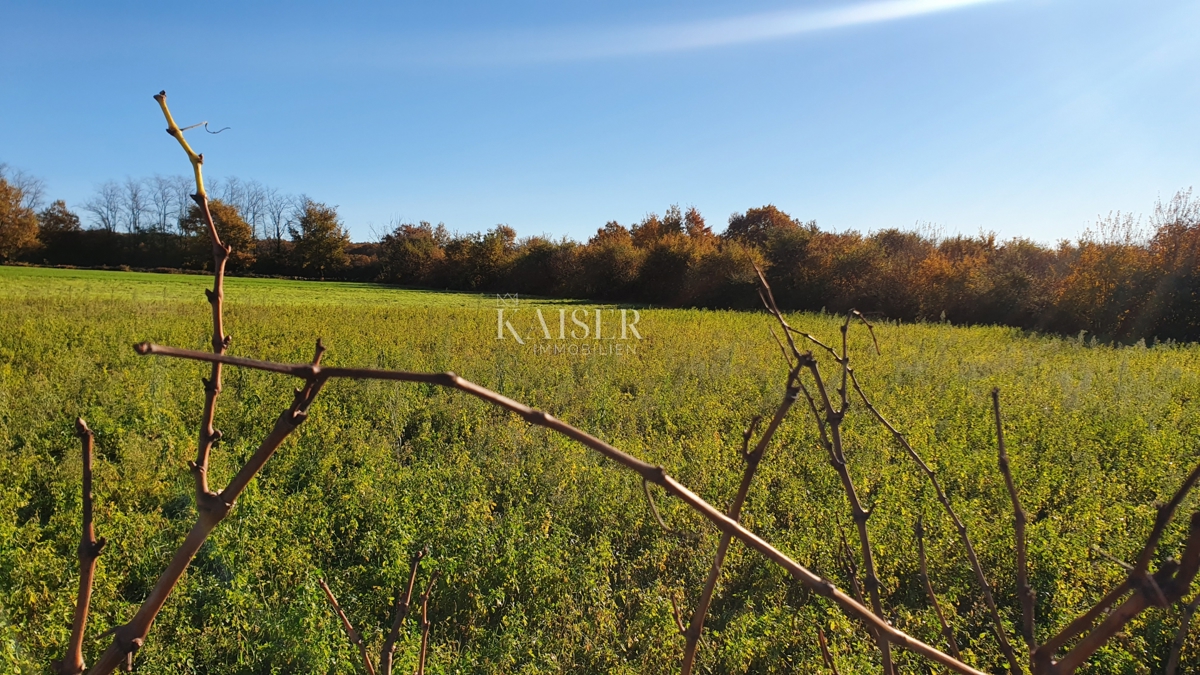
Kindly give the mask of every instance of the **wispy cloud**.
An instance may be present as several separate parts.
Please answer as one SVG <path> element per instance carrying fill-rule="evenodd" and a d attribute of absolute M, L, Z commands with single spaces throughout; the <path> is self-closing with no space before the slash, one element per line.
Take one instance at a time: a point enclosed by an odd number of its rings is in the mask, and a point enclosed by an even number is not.
<path fill-rule="evenodd" d="M 893 21 L 1006 1 L 1002 0 L 878 0 L 818 9 L 810 8 L 760 13 L 710 20 L 648 26 L 614 27 L 602 29 L 564 29 L 551 34 L 541 33 L 477 36 L 452 52 L 451 61 L 474 61 L 478 59 L 525 62 L 587 60 L 714 48 L 782 39 L 834 29 Z"/>

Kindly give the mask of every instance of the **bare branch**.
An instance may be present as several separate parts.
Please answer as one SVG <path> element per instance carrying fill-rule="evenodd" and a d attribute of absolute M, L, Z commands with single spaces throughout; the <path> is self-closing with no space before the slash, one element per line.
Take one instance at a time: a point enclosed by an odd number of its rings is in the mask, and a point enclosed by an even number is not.
<path fill-rule="evenodd" d="M 926 552 L 924 541 L 924 531 L 922 518 L 918 517 L 914 530 L 916 540 L 918 545 L 919 565 L 920 576 L 928 597 L 938 619 L 943 634 L 946 639 L 951 655 L 955 658 L 961 660 L 959 649 L 955 638 L 953 629 L 949 625 L 941 608 L 929 577 Z"/>
<path fill-rule="evenodd" d="M 1055 666 L 1057 672 L 1071 673 L 1083 665 L 1092 654 L 1116 634 L 1131 620 L 1147 608 L 1155 605 L 1156 601 L 1149 589 L 1140 586 L 1127 600 L 1113 610 L 1097 627 L 1070 650 Z M 1200 565 L 1200 511 L 1192 515 L 1184 552 L 1181 562 L 1164 564 L 1153 576 L 1155 583 L 1168 603 L 1176 602 L 1187 593 Z"/>
<path fill-rule="evenodd" d="M 198 519 L 132 620 L 114 630 L 113 642 L 90 672 L 93 675 L 108 675 L 142 645 L 154 620 L 177 583 L 210 533 L 228 514 L 243 490 L 289 435 L 307 418 L 307 410 L 325 382 L 325 377 L 309 379 L 303 388 L 296 390 L 292 405 L 277 418 L 275 425 L 256 451 L 220 494 L 215 493 L 209 502 L 198 509 Z"/>
<path fill-rule="evenodd" d="M 828 647 L 826 637 L 822 629 L 818 626 L 818 640 L 823 660 L 827 668 L 831 671 L 833 675 L 840 675 L 833 658 Z"/>
<path fill-rule="evenodd" d="M 213 328 L 211 341 L 213 354 L 224 354 L 230 343 L 230 337 L 224 332 L 223 315 L 223 284 L 226 264 L 231 252 L 230 246 L 222 242 L 210 211 L 202 173 L 203 156 L 195 153 L 185 139 L 183 132 L 174 121 L 166 102 L 166 92 L 162 91 L 154 97 L 159 104 L 168 125 L 167 132 L 179 142 L 193 167 L 197 191 L 192 196 L 203 216 L 212 243 L 214 279 L 213 288 L 204 292 L 211 306 Z M 213 425 L 217 400 L 222 388 L 221 363 L 213 361 L 209 378 L 203 380 L 205 388 L 205 398 L 200 425 L 196 459 L 188 464 L 195 482 L 197 509 L 220 508 L 218 496 L 209 489 L 207 478 L 209 456 L 213 445 L 222 435 Z"/>
<path fill-rule="evenodd" d="M 1164 675 L 1175 675 L 1186 639 L 1192 617 L 1200 603 L 1200 595 L 1197 595 L 1193 600 L 1185 605 L 1180 620 L 1180 626 L 1174 639 L 1167 663 L 1164 670 Z"/>
<path fill-rule="evenodd" d="M 1127 579 L 1111 591 L 1084 614 L 1074 620 L 1051 639 L 1039 646 L 1034 655 L 1034 663 L 1040 672 L 1048 666 L 1054 654 L 1075 636 L 1091 628 L 1097 619 L 1103 614 L 1114 604 L 1131 590 Z"/>
<path fill-rule="evenodd" d="M 381 649 L 379 660 L 379 670 L 382 675 L 391 675 L 393 666 L 395 647 L 402 625 L 409 612 L 417 574 L 421 560 L 428 554 L 428 548 L 426 547 L 416 553 L 411 562 L 409 579 L 403 596 L 398 595 L 391 629 Z"/>
<path fill-rule="evenodd" d="M 848 469 L 842 445 L 841 425 L 847 407 L 845 378 L 849 375 L 848 360 L 843 357 L 840 362 L 843 370 L 843 383 L 841 392 L 842 404 L 841 410 L 834 408 L 816 362 L 810 358 L 806 365 L 815 382 L 823 404 L 824 419 L 829 431 L 828 451 L 831 465 L 838 474 L 851 509 L 851 514 L 856 526 L 866 577 L 866 588 L 873 612 L 882 621 L 886 621 L 879 592 L 880 585 L 876 572 L 872 548 L 867 527 L 870 512 L 863 508 Z M 889 643 L 881 631 L 877 636 L 877 644 L 881 654 L 884 675 L 890 675 L 894 672 Z M 843 349 L 845 349 L 845 331 L 843 331 Z"/>
<path fill-rule="evenodd" d="M 1035 666 L 1044 669 L 1051 663 L 1056 652 L 1077 635 L 1091 629 L 1096 620 L 1132 589 L 1134 594 L 1116 610 L 1082 642 L 1070 652 L 1075 653 L 1090 639 L 1100 631 L 1120 608 L 1129 608 L 1139 599 L 1160 606 L 1173 602 L 1167 589 L 1163 587 L 1160 578 L 1170 567 L 1169 561 L 1158 573 L 1150 575 L 1145 572 L 1169 521 L 1200 477 L 1200 465 L 1196 466 L 1187 477 L 1168 503 L 1158 509 L 1155 525 L 1143 548 L 1136 565 L 1127 578 L 1090 609 L 1037 649 L 1033 655 Z M 1188 545 L 1192 545 L 1192 537 L 1188 536 Z M 1093 651 L 1100 646 L 1096 644 L 1090 647 Z M 1180 597 L 1186 592 L 1186 588 L 1179 592 Z"/>
<path fill-rule="evenodd" d="M 1010 670 L 1020 674 L 1020 664 L 1010 643 L 999 613 L 991 588 L 964 523 L 953 508 L 934 471 L 914 449 L 903 434 L 877 409 L 866 395 L 858 380 L 855 372 L 851 368 L 850 373 L 851 383 L 866 408 L 885 427 L 927 478 L 934 489 L 938 500 L 942 507 L 953 523 L 981 590 L 1001 649 L 1009 663 Z"/>
<path fill-rule="evenodd" d="M 729 518 L 740 522 L 741 512 L 748 494 L 754 475 L 773 436 L 797 399 L 799 392 L 797 385 L 799 372 L 798 367 L 789 372 L 784 396 L 771 420 L 753 450 L 747 451 L 750 439 L 761 418 L 755 417 L 743 435 L 742 457 L 745 463 L 742 480 L 729 510 Z M 680 675 L 690 675 L 693 669 L 696 655 L 705 620 L 720 576 L 723 564 L 733 537 L 727 533 L 722 535 L 703 589 L 689 626 L 684 635 L 686 640 Z"/>
<path fill-rule="evenodd" d="M 1168 503 L 1159 507 L 1157 511 L 1155 523 L 1151 533 L 1142 549 L 1134 566 L 1133 576 L 1144 575 L 1148 570 L 1150 561 L 1165 530 L 1179 506 L 1200 478 L 1200 464 L 1187 477 Z"/>
<path fill-rule="evenodd" d="M 427 658 L 430 624 L 428 617 L 428 603 L 430 595 L 440 573 L 436 571 L 431 576 L 427 586 L 421 597 L 421 642 L 416 673 L 416 675 L 424 675 Z"/>
<path fill-rule="evenodd" d="M 106 540 L 95 536 L 93 520 L 92 470 L 93 434 L 82 418 L 77 418 L 75 425 L 77 436 L 81 439 L 82 473 L 82 529 L 80 542 L 77 550 L 80 566 L 80 583 L 73 617 L 70 641 L 64 659 L 52 663 L 52 668 L 57 675 L 78 675 L 85 670 L 82 648 L 86 627 L 97 559 L 105 546 Z"/>
<path fill-rule="evenodd" d="M 991 391 L 996 426 L 999 468 L 1004 477 L 1007 490 L 1013 507 L 1016 550 L 1016 559 L 1017 589 L 1021 604 L 1023 633 L 1031 655 L 1037 648 L 1035 629 L 1035 595 L 1028 579 L 1028 566 L 1026 533 L 1027 515 L 1021 505 L 1011 470 L 1004 439 L 998 386 Z"/>
<path fill-rule="evenodd" d="M 1131 565 L 1120 559 L 1112 555 L 1097 545 L 1091 545 L 1091 550 L 1110 562 L 1120 567 L 1128 572 L 1132 572 L 1135 568 Z"/>
<path fill-rule="evenodd" d="M 360 634 L 355 630 L 347 616 L 340 606 L 331 590 L 324 579 L 319 579 L 318 582 L 335 612 L 341 621 L 351 643 L 358 647 L 366 670 L 370 675 L 375 675 L 375 669 L 372 663 L 365 643 Z"/>

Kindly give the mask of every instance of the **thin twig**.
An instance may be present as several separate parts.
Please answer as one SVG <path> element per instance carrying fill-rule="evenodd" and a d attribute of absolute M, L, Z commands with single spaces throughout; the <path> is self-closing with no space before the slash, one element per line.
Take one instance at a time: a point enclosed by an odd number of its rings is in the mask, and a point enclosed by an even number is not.
<path fill-rule="evenodd" d="M 1022 609 L 1022 625 L 1024 637 L 1031 655 L 1037 648 L 1035 629 L 1035 595 L 1028 578 L 1028 565 L 1026 531 L 1027 515 L 1021 505 L 1006 450 L 1000 408 L 999 387 L 994 387 L 991 393 L 996 426 L 999 468 L 1003 475 L 1014 513 L 1014 529 L 1015 533 L 1017 589 Z"/>
<path fill-rule="evenodd" d="M 1186 641 L 1192 617 L 1200 603 L 1200 595 L 1197 595 L 1193 600 L 1185 605 L 1181 615 L 1180 625 L 1173 643 L 1166 666 L 1164 670 L 1164 675 L 1175 675 L 1180 659 L 1183 647 Z"/>
<path fill-rule="evenodd" d="M 728 513 L 731 519 L 738 522 L 755 473 L 771 440 L 788 412 L 797 400 L 799 390 L 797 386 L 799 371 L 797 366 L 789 372 L 784 395 L 771 420 L 753 450 L 747 451 L 750 439 L 759 422 L 756 416 L 744 433 L 741 455 L 744 461 L 744 467 L 742 479 Z M 689 675 L 693 670 L 697 651 L 704 624 L 721 572 L 724 561 L 733 538 L 730 533 L 722 533 L 706 581 L 690 623 L 685 633 L 685 648 L 681 666 L 681 675 Z"/>
<path fill-rule="evenodd" d="M 425 671 L 429 638 L 430 624 L 428 617 L 428 603 L 430 595 L 440 573 L 436 571 L 431 576 L 427 586 L 421 597 L 421 642 L 418 663 L 416 670 L 416 675 L 424 675 Z"/>
<path fill-rule="evenodd" d="M 84 420 L 78 417 L 75 424 L 77 434 L 81 442 L 82 472 L 82 526 L 80 542 L 77 549 L 80 567 L 80 578 L 76 604 L 73 616 L 71 635 L 66 653 L 61 661 L 53 661 L 52 668 L 57 675 L 78 675 L 85 670 L 82 648 L 86 627 L 97 560 L 107 540 L 95 536 L 93 520 L 92 463 L 94 436 Z"/>
<path fill-rule="evenodd" d="M 1007 632 L 1001 620 L 991 587 L 985 574 L 965 524 L 954 509 L 948 497 L 941 486 L 936 473 L 915 450 L 904 435 L 884 416 L 867 396 L 859 382 L 855 371 L 851 368 L 850 375 L 851 383 L 864 405 L 880 424 L 884 426 L 926 477 L 934 489 L 937 498 L 942 507 L 953 523 L 983 595 L 999 645 L 1009 664 L 1009 668 L 1017 673 L 1021 672 L 1019 662 L 1008 638 Z"/>
<path fill-rule="evenodd" d="M 818 626 L 818 640 L 823 660 L 827 668 L 831 671 L 832 675 L 840 675 L 835 662 L 828 647 L 826 637 L 822 629 Z"/>
<path fill-rule="evenodd" d="M 1128 572 L 1132 572 L 1135 568 L 1131 565 L 1109 553 L 1097 545 L 1092 545 L 1091 550 L 1110 562 L 1120 567 Z"/>
<path fill-rule="evenodd" d="M 942 610 L 931 582 L 928 571 L 926 551 L 924 541 L 924 531 L 922 518 L 918 517 L 914 530 L 916 540 L 918 545 L 919 565 L 920 576 L 927 595 L 938 619 L 943 634 L 946 639 L 950 653 L 954 658 L 962 660 L 954 634 L 954 631 L 948 623 Z"/>
<path fill-rule="evenodd" d="M 359 633 L 354 628 L 347 616 L 340 606 L 334 595 L 324 579 L 318 579 L 318 582 L 335 612 L 341 621 L 344 629 L 351 643 L 358 647 L 366 670 L 369 675 L 375 675 L 375 668 L 371 661 L 365 642 Z"/>
<path fill-rule="evenodd" d="M 686 636 L 687 632 L 687 629 L 683 621 L 681 612 L 675 591 L 673 591 L 669 597 L 672 608 L 673 617 L 675 622 L 678 633 L 682 636 Z"/>
<path fill-rule="evenodd" d="M 411 561 L 409 579 L 403 595 L 398 595 L 391 629 L 381 649 L 379 659 L 379 670 L 382 675 L 391 675 L 394 661 L 394 654 L 402 625 L 410 610 L 418 569 L 421 561 L 428 553 L 427 546 L 416 553 Z"/>

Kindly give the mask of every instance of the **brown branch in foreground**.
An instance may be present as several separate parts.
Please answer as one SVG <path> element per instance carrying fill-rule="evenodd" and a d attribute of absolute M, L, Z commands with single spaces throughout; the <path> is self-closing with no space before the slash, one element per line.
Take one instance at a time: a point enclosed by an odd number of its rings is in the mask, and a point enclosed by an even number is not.
<path fill-rule="evenodd" d="M 174 121 L 166 102 L 166 93 L 163 91 L 153 97 L 159 104 L 168 125 L 167 132 L 180 143 L 193 167 L 197 191 L 192 196 L 203 216 L 212 245 L 214 272 L 212 290 L 204 290 L 211 307 L 213 328 L 211 342 L 213 353 L 224 354 L 230 343 L 230 338 L 223 330 L 223 284 L 226 264 L 232 248 L 221 240 L 210 210 L 202 176 L 203 155 L 196 154 L 184 138 L 183 132 Z M 221 433 L 213 425 L 217 400 L 222 388 L 221 363 L 214 362 L 211 366 L 210 376 L 203 380 L 205 396 L 198 439 L 196 460 L 188 464 L 195 481 L 197 509 L 221 508 L 215 501 L 216 495 L 208 488 L 207 473 L 211 448 L 221 437 Z"/>
<path fill-rule="evenodd" d="M 1132 596 L 1107 615 L 1106 619 L 1068 653 L 1059 664 L 1060 669 L 1063 662 L 1080 664 L 1103 643 L 1095 643 L 1092 636 L 1114 634 L 1119 628 L 1106 628 L 1118 613 L 1133 611 L 1124 621 L 1128 621 L 1146 606 L 1153 605 L 1164 606 L 1179 599 L 1190 587 L 1190 576 L 1185 587 L 1178 588 L 1181 576 L 1171 577 L 1178 564 L 1168 561 L 1153 575 L 1139 574 L 1142 559 L 1150 560 L 1170 519 L 1200 478 L 1200 465 L 1197 465 L 1174 494 L 1169 503 L 1159 509 L 1155 525 L 1139 557 L 1139 563 L 1123 582 L 1108 593 L 1095 605 L 1038 648 L 1032 656 L 1036 672 L 1052 672 L 1055 654 L 1074 637 L 1091 629 L 1100 616 L 1132 590 Z M 1200 538 L 1195 532 L 1196 518 L 1194 514 L 1185 552 L 1185 563 L 1180 575 L 1185 571 L 1188 552 L 1193 543 L 1193 536 Z M 1173 599 L 1169 589 L 1163 586 L 1164 581 L 1170 581 L 1178 595 Z M 1084 654 L 1081 660 L 1078 654 Z"/>
<path fill-rule="evenodd" d="M 926 551 L 924 541 L 923 520 L 919 516 L 913 531 L 918 545 L 919 567 L 920 576 L 928 597 L 938 619 L 943 635 L 946 639 L 951 655 L 961 660 L 959 649 L 954 635 L 954 631 L 948 623 L 942 610 L 931 582 L 928 571 Z"/>
<path fill-rule="evenodd" d="M 826 666 L 832 673 L 832 675 L 840 675 L 828 646 L 826 637 L 822 629 L 818 626 L 818 640 L 823 660 Z"/>
<path fill-rule="evenodd" d="M 803 385 L 799 384 L 809 402 L 821 435 L 821 441 L 829 456 L 831 464 L 837 472 L 850 505 L 861 547 L 866 575 L 866 584 L 873 612 L 880 621 L 887 622 L 879 595 L 879 582 L 875 569 L 874 559 L 867 526 L 870 512 L 863 509 L 851 477 L 848 472 L 843 451 L 840 427 L 849 406 L 847 391 L 847 379 L 850 375 L 847 340 L 850 321 L 856 316 L 866 325 L 878 350 L 872 325 L 856 310 L 851 310 L 841 328 L 842 350 L 840 357 L 835 350 L 812 336 L 793 329 L 784 318 L 775 301 L 770 286 L 761 270 L 754 265 L 760 284 L 760 297 L 768 310 L 777 320 L 785 334 L 798 368 L 807 368 L 812 374 L 822 403 L 824 418 L 818 413 L 816 404 Z M 841 368 L 840 409 L 834 408 L 816 362 L 810 351 L 801 355 L 792 337 L 793 333 L 801 334 L 830 353 Z M 894 675 L 890 643 L 883 632 L 873 632 L 880 653 L 884 675 Z"/>
<path fill-rule="evenodd" d="M 428 373 L 357 368 L 331 368 L 308 364 L 285 364 L 162 346 L 142 342 L 136 348 L 139 354 L 164 356 L 209 362 L 219 359 L 220 363 L 322 381 L 334 378 L 367 379 L 424 383 L 455 389 L 519 416 L 528 423 L 546 428 L 576 441 L 674 495 L 724 533 L 728 533 L 776 564 L 807 588 L 837 604 L 847 616 L 862 622 L 880 634 L 883 640 L 914 652 L 955 672 L 967 675 L 984 675 L 980 671 L 895 628 L 825 579 L 815 574 L 704 500 L 665 472 L 663 468 L 640 460 L 595 437 L 552 416 L 461 378 L 453 373 Z"/>
<path fill-rule="evenodd" d="M 874 614 L 882 621 L 886 621 L 879 592 L 880 584 L 876 571 L 872 547 L 867 526 L 871 512 L 863 508 L 852 478 L 849 473 L 842 443 L 841 426 L 847 406 L 844 384 L 841 394 L 843 401 L 841 409 L 835 409 L 815 360 L 810 359 L 807 366 L 815 381 L 824 412 L 824 420 L 828 427 L 829 437 L 827 448 L 830 463 L 837 473 L 850 506 L 852 518 L 855 524 L 860 546 L 866 580 L 865 584 Z M 889 643 L 883 634 L 878 634 L 877 644 L 881 654 L 884 675 L 890 675 L 894 672 Z"/>
<path fill-rule="evenodd" d="M 753 479 L 767 447 L 786 415 L 797 399 L 799 392 L 796 384 L 799 374 L 798 365 L 789 372 L 784 395 L 771 420 L 753 450 L 746 451 L 759 418 L 755 418 L 743 435 L 742 457 L 745 465 L 741 482 L 728 512 L 730 518 L 738 522 Z M 696 655 L 705 620 L 719 579 L 724 561 L 733 538 L 730 533 L 722 533 L 707 579 L 688 628 L 684 631 L 685 647 L 681 668 L 681 675 L 690 675 L 693 669 Z"/>
<path fill-rule="evenodd" d="M 409 579 L 403 596 L 398 595 L 391 629 L 381 649 L 379 660 L 379 670 L 382 675 L 391 675 L 393 666 L 395 647 L 402 625 L 410 610 L 418 569 L 421 561 L 428 553 L 427 546 L 416 553 L 411 562 Z"/>
<path fill-rule="evenodd" d="M 95 536 L 93 520 L 92 470 L 93 434 L 82 418 L 77 418 L 75 425 L 77 436 L 81 439 L 82 473 L 82 529 L 80 542 L 77 550 L 80 566 L 80 583 L 73 618 L 71 635 L 67 650 L 62 660 L 52 662 L 52 670 L 59 675 L 78 675 L 85 670 L 82 648 L 86 627 L 97 560 L 107 540 Z"/>
<path fill-rule="evenodd" d="M 319 579 L 318 582 L 335 612 L 341 621 L 344 629 L 351 643 L 358 647 L 365 668 L 369 675 L 375 675 L 375 669 L 372 663 L 364 640 L 352 624 L 324 579 Z"/>
<path fill-rule="evenodd" d="M 106 675 L 114 670 L 143 644 L 157 615 L 198 551 L 212 531 L 228 514 L 235 504 L 237 498 L 285 440 L 307 417 L 309 407 L 328 378 L 318 375 L 307 379 L 305 386 L 295 391 L 292 404 L 280 414 L 268 435 L 223 491 L 214 495 L 207 508 L 199 509 L 197 521 L 159 578 L 150 594 L 130 621 L 114 630 L 113 641 L 95 666 L 89 672 L 93 675 Z M 230 358 L 224 355 L 196 352 L 212 359 Z M 319 369 L 315 359 L 310 368 Z"/>
<path fill-rule="evenodd" d="M 1071 673 L 1083 665 L 1092 654 L 1114 636 L 1131 620 L 1147 608 L 1156 605 L 1156 593 L 1143 586 L 1138 588 L 1126 601 L 1111 611 L 1099 625 L 1079 642 L 1053 666 L 1053 672 Z M 1187 593 L 1200 565 L 1200 511 L 1192 515 L 1182 560 L 1178 563 L 1167 562 L 1151 577 L 1158 591 L 1168 603 L 1175 603 Z"/>
<path fill-rule="evenodd" d="M 403 595 L 397 594 L 396 602 L 391 629 L 381 648 L 377 668 L 372 663 L 367 646 L 360 633 L 354 629 L 349 619 L 340 606 L 331 590 L 323 578 L 318 580 L 327 598 L 341 622 L 351 644 L 358 646 L 366 671 L 372 675 L 378 671 L 382 675 L 392 675 L 396 645 L 402 625 L 410 610 L 417 574 L 421 560 L 429 553 L 427 547 L 415 553 L 411 561 L 409 578 Z"/>
<path fill-rule="evenodd" d="M 1185 605 L 1180 620 L 1180 626 L 1175 637 L 1163 675 L 1175 675 L 1193 615 L 1200 604 L 1200 595 L 1197 595 L 1193 600 Z"/>
<path fill-rule="evenodd" d="M 1031 655 L 1037 648 L 1035 629 L 1035 595 L 1028 578 L 1028 566 L 1026 532 L 1027 514 L 1021 505 L 1011 470 L 1004 439 L 998 387 L 993 387 L 991 394 L 996 426 L 999 468 L 1003 475 L 1014 513 L 1014 520 L 1016 559 L 1017 591 L 1021 602 L 1023 635 Z"/>
<path fill-rule="evenodd" d="M 1021 673 L 1020 663 L 1012 647 L 1000 616 L 990 584 L 984 572 L 966 526 L 952 506 L 948 497 L 941 486 L 936 473 L 913 448 L 907 439 L 877 408 L 866 395 L 858 380 L 856 373 L 851 368 L 850 375 L 851 383 L 864 405 L 880 424 L 884 426 L 931 483 L 940 504 L 953 523 L 983 595 L 1000 648 L 1009 664 L 1009 668 L 1015 673 Z"/>
<path fill-rule="evenodd" d="M 427 658 L 430 624 L 428 617 L 428 603 L 431 593 L 438 578 L 440 572 L 435 571 L 431 576 L 424 592 L 421 597 L 421 641 L 417 667 L 415 671 L 416 675 L 424 675 Z"/>

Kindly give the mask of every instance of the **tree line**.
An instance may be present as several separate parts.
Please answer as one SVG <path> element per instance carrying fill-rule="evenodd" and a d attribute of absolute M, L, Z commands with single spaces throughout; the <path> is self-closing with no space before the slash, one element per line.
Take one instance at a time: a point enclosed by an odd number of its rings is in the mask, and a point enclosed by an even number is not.
<path fill-rule="evenodd" d="M 887 229 L 869 233 L 825 231 L 769 205 L 733 214 L 722 232 L 716 234 L 697 209 L 674 206 L 629 225 L 609 221 L 585 242 L 537 236 L 521 238 L 506 224 L 478 233 L 451 233 L 442 223 L 397 223 L 376 242 L 353 243 L 333 206 L 231 177 L 214 185 L 210 205 L 220 234 L 238 252 L 229 263 L 230 273 L 367 281 L 456 290 L 517 293 L 682 307 L 749 308 L 757 305 L 754 264 L 768 271 L 782 309 L 843 312 L 853 309 L 896 320 L 940 320 L 963 324 L 995 324 L 1117 341 L 1200 339 L 1200 201 L 1188 189 L 1157 203 L 1146 221 L 1119 212 L 1100 219 L 1077 240 L 1048 245 L 1022 238 L 1001 240 L 994 234 L 942 236 L 932 230 Z M 202 218 L 188 196 L 187 179 L 159 177 L 104 183 L 80 209 L 89 219 L 89 228 L 61 199 L 46 206 L 43 182 L 0 164 L 0 259 L 8 262 L 95 267 L 206 269 L 212 263 Z"/>

